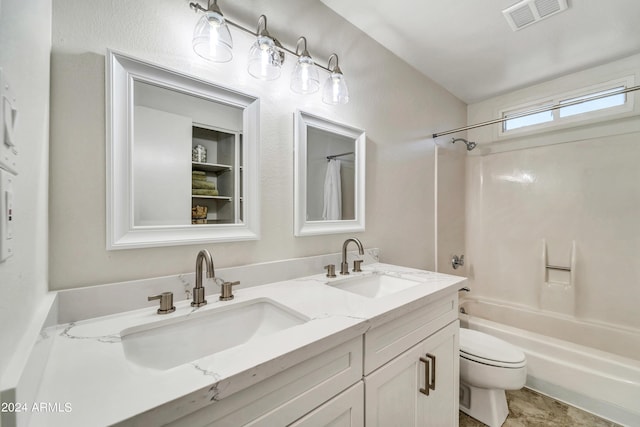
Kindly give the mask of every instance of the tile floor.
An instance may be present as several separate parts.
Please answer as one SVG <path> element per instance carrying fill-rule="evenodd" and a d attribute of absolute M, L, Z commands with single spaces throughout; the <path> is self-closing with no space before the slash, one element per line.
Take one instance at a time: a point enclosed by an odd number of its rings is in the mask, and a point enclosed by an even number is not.
<path fill-rule="evenodd" d="M 618 424 L 600 418 L 576 408 L 557 401 L 553 399 L 535 392 L 529 389 L 524 388 L 517 391 L 507 391 L 507 399 L 510 413 L 502 427 L 619 427 Z M 485 425 L 460 412 L 459 427 L 484 427 Z"/>

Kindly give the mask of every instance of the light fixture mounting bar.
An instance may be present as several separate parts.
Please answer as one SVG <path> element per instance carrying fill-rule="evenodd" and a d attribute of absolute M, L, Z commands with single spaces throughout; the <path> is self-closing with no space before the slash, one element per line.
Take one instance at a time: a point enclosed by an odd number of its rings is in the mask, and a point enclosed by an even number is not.
<path fill-rule="evenodd" d="M 230 20 L 225 18 L 227 23 L 232 26 L 253 36 L 257 37 L 259 34 L 234 22 Z M 279 48 L 292 55 L 296 57 L 301 57 L 296 52 L 288 48 L 281 44 L 280 44 Z M 313 61 L 314 65 L 329 72 L 332 72 L 329 68 L 317 63 L 317 62 Z"/>

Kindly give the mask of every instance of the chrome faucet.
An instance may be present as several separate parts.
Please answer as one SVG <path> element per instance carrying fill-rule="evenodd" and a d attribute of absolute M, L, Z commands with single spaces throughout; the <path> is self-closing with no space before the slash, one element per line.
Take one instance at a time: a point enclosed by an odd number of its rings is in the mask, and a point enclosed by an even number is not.
<path fill-rule="evenodd" d="M 355 238 L 350 238 L 345 240 L 343 244 L 342 251 L 342 258 L 340 275 L 348 275 L 349 273 L 348 265 L 347 260 L 347 247 L 350 242 L 354 242 L 358 246 L 359 254 L 364 256 L 364 252 L 362 244 L 359 239 Z M 356 265 L 354 262 L 354 271 L 356 271 L 355 267 Z M 359 262 L 358 265 L 359 268 Z"/>
<path fill-rule="evenodd" d="M 202 284 L 202 278 L 203 272 L 202 263 L 205 262 L 207 278 L 214 278 L 215 276 L 214 266 L 211 254 L 206 249 L 200 251 L 197 256 L 196 263 L 195 282 L 195 286 L 193 290 L 193 300 L 191 303 L 191 307 L 200 307 L 205 305 L 208 303 L 205 299 L 205 290 Z"/>

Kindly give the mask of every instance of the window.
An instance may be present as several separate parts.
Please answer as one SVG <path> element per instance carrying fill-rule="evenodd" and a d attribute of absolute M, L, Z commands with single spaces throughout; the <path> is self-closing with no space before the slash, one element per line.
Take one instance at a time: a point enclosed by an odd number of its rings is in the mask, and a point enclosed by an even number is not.
<path fill-rule="evenodd" d="M 516 130 L 532 130 L 561 124 L 589 119 L 598 116 L 610 115 L 629 110 L 633 107 L 631 103 L 632 98 L 618 92 L 633 85 L 633 76 L 624 79 L 568 93 L 557 95 L 553 99 L 512 109 L 502 111 L 502 118 L 507 119 L 503 122 L 500 134 L 504 135 Z M 600 96 L 604 97 L 579 103 L 574 102 Z M 553 107 L 553 109 L 545 111 L 540 110 Z"/>

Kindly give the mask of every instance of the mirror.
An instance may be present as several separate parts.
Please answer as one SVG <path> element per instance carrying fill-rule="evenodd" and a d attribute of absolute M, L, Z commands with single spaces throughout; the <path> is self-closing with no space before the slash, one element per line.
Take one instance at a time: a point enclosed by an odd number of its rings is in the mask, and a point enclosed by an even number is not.
<path fill-rule="evenodd" d="M 301 111 L 296 111 L 294 118 L 295 136 L 294 187 L 294 232 L 296 236 L 342 233 L 364 231 L 365 227 L 365 145 L 366 137 L 364 131 L 321 118 Z"/>
<path fill-rule="evenodd" d="M 108 51 L 107 63 L 107 250 L 258 239 L 259 235 L 258 149 L 259 100 L 255 97 L 227 89 L 193 77 L 117 53 Z"/>

